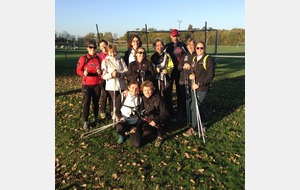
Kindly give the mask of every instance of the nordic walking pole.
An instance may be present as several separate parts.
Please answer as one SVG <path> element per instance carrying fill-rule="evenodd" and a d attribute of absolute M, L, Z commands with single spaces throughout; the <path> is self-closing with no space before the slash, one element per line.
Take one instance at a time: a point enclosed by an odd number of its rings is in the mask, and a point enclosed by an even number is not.
<path fill-rule="evenodd" d="M 191 121 L 190 120 L 190 111 L 189 100 L 190 96 L 188 82 L 188 74 L 186 72 L 188 71 L 184 71 L 185 73 L 185 83 L 186 99 L 186 109 L 187 121 L 187 125 L 190 125 Z"/>
<path fill-rule="evenodd" d="M 205 145 L 205 140 L 202 124 L 201 117 L 199 109 L 198 102 L 196 94 L 196 89 L 192 90 L 193 92 L 195 102 L 196 112 L 197 118 L 198 134 L 200 139 L 200 133 L 199 131 L 201 128 L 202 138 Z M 192 87 L 195 83 L 195 79 L 194 78 L 193 83 Z M 200 124 L 200 128 L 199 130 L 199 126 Z"/>
<path fill-rule="evenodd" d="M 116 96 L 115 98 L 116 83 L 116 79 L 114 75 L 114 84 L 113 99 L 113 117 L 112 115 L 113 119 L 113 123 L 115 123 L 116 115 L 115 116 L 116 109 L 115 100 Z M 115 125 L 112 126 L 115 127 Z"/>
<path fill-rule="evenodd" d="M 112 123 L 101 127 L 96 129 L 91 130 L 88 132 L 82 135 L 84 136 L 80 137 L 83 139 L 87 137 L 97 133 L 110 127 L 120 122 L 114 122 L 116 123 Z"/>
<path fill-rule="evenodd" d="M 96 23 L 97 34 L 99 42 L 100 42 L 100 37 L 98 29 L 98 25 Z"/>

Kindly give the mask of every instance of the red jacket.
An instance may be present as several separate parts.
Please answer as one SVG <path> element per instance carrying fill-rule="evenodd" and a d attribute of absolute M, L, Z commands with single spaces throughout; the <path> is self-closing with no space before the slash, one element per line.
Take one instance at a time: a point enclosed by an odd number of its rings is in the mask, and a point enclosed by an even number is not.
<path fill-rule="evenodd" d="M 88 53 L 84 56 L 81 56 L 78 61 L 77 67 L 76 71 L 78 75 L 82 76 L 82 84 L 87 85 L 96 85 L 101 83 L 102 81 L 102 75 L 98 75 L 97 70 L 98 69 L 102 70 L 101 69 L 101 63 L 102 61 L 100 57 L 95 54 L 91 59 L 91 57 Z M 88 71 L 88 75 L 86 76 L 83 74 L 86 69 Z M 88 61 L 87 61 L 85 65 L 86 57 Z"/>

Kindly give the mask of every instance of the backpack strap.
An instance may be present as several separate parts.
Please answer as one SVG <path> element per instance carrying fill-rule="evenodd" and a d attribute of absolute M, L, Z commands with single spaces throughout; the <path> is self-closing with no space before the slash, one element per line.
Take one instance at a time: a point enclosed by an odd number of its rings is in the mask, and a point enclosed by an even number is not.
<path fill-rule="evenodd" d="M 207 70 L 206 67 L 206 63 L 207 57 L 210 55 L 206 55 L 203 60 L 203 66 L 205 70 Z"/>

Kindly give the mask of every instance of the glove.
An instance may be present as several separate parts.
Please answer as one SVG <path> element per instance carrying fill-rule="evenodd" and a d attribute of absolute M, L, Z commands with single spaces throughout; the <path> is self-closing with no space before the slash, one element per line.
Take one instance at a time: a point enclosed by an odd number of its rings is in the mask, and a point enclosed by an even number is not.
<path fill-rule="evenodd" d="M 87 76 L 88 74 L 88 73 L 87 69 L 86 69 L 83 74 L 85 75 L 83 76 Z"/>

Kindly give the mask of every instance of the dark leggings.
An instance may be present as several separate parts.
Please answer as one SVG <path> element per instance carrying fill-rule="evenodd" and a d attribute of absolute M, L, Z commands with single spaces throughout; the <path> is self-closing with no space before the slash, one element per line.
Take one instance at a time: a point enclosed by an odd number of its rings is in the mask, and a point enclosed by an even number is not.
<path fill-rule="evenodd" d="M 106 80 L 103 80 L 101 84 L 100 85 L 101 90 L 100 103 L 100 113 L 104 113 L 106 112 L 107 100 L 108 98 L 110 112 L 112 112 L 112 103 L 111 99 L 112 100 L 110 96 L 108 91 L 105 90 Z"/>
<path fill-rule="evenodd" d="M 136 127 L 137 127 L 137 129 L 135 133 L 130 133 L 130 137 L 132 146 L 136 147 L 140 147 L 141 145 L 141 131 L 137 126 L 137 124 L 132 124 L 132 125 L 127 122 L 123 122 L 125 123 L 119 123 L 116 125 L 116 129 L 119 135 L 125 136 L 125 132 L 131 130 L 131 128 Z"/>
<path fill-rule="evenodd" d="M 83 101 L 82 100 L 83 110 L 83 119 L 84 121 L 88 121 L 89 111 L 90 113 L 90 108 L 91 100 L 93 103 L 93 109 L 94 117 L 98 119 L 99 107 L 100 89 L 100 85 L 82 85 Z"/>

